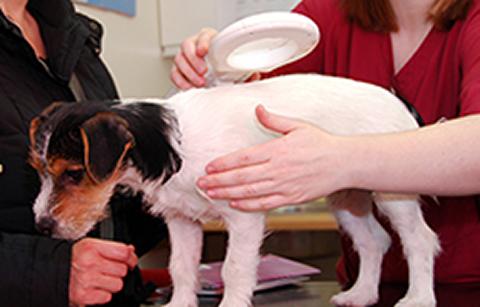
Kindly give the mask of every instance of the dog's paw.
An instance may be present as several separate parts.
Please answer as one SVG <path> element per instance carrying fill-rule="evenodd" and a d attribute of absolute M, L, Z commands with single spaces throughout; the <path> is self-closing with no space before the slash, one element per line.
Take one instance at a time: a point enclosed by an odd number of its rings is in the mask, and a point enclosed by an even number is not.
<path fill-rule="evenodd" d="M 333 296 L 330 301 L 330 302 L 336 306 L 360 307 L 363 307 L 375 304 L 378 300 L 378 294 L 374 293 L 370 290 L 357 289 L 353 288 L 351 290 L 345 291 Z"/>
<path fill-rule="evenodd" d="M 198 307 L 198 305 L 196 301 L 194 302 L 184 302 L 186 301 L 178 302 L 174 302 L 172 301 L 165 305 L 162 306 L 165 307 Z"/>
<path fill-rule="evenodd" d="M 436 302 L 434 298 L 424 297 L 411 297 L 407 296 L 403 298 L 394 306 L 397 307 L 434 307 L 436 306 Z"/>
<path fill-rule="evenodd" d="M 239 302 L 227 301 L 222 301 L 218 307 L 251 307 L 253 306 L 252 303 Z"/>
<path fill-rule="evenodd" d="M 188 305 L 183 304 L 169 303 L 165 305 L 162 306 L 165 307 L 197 307 L 199 306 L 195 303 L 187 304 Z"/>

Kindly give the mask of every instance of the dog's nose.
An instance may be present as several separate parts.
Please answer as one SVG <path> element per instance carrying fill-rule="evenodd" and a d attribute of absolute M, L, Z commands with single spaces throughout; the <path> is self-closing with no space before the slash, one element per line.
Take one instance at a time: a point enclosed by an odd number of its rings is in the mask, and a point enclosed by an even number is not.
<path fill-rule="evenodd" d="M 50 236 L 52 233 L 54 229 L 56 223 L 53 219 L 43 217 L 45 218 L 42 218 L 37 222 L 36 227 L 39 232 L 45 235 Z"/>

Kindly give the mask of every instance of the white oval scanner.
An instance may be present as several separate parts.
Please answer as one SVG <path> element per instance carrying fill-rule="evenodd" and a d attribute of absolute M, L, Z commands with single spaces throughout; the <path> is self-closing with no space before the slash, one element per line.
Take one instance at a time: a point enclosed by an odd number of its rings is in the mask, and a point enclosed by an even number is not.
<path fill-rule="evenodd" d="M 315 23 L 306 16 L 289 12 L 269 12 L 250 16 L 233 23 L 220 32 L 213 40 L 210 46 L 207 60 L 210 66 L 210 74 L 207 78 L 207 82 L 210 86 L 244 80 L 254 72 L 268 72 L 298 59 L 306 55 L 315 48 L 320 38 L 320 33 Z"/>

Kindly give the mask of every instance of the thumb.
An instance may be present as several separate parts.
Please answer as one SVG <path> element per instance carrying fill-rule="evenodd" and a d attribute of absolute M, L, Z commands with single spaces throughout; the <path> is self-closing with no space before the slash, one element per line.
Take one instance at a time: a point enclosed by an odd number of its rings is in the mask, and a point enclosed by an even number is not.
<path fill-rule="evenodd" d="M 288 117 L 283 116 L 274 114 L 267 111 L 263 105 L 259 105 L 255 108 L 257 118 L 262 125 L 266 128 L 275 132 L 283 134 L 287 134 L 292 131 L 301 127 L 304 123 L 300 121 L 292 119 Z"/>

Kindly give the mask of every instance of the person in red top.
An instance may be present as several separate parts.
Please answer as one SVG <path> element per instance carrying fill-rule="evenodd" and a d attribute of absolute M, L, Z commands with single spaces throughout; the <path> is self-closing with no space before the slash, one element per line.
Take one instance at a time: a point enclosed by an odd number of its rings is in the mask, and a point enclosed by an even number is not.
<path fill-rule="evenodd" d="M 257 109 L 259 120 L 268 128 L 284 134 L 282 138 L 217 159 L 207 166 L 208 176 L 199 179 L 199 184 L 212 198 L 231 199 L 231 205 L 243 210 L 264 210 L 287 204 L 298 203 L 326 195 L 344 188 L 359 188 L 395 192 L 407 192 L 438 195 L 438 204 L 426 197 L 423 208 L 426 221 L 441 239 L 442 251 L 436 260 L 435 279 L 439 290 L 443 285 L 458 284 L 470 285 L 467 292 L 480 295 L 480 203 L 476 194 L 480 192 L 480 164 L 478 160 L 480 142 L 476 140 L 480 129 L 480 106 L 480 0 L 304 0 L 293 10 L 311 18 L 320 27 L 321 41 L 315 50 L 305 58 L 276 70 L 268 76 L 296 73 L 316 73 L 350 78 L 380 85 L 411 103 L 421 116 L 427 127 L 412 132 L 378 136 L 342 137 L 330 135 L 314 127 L 272 114 L 261 108 Z M 203 86 L 206 67 L 203 58 L 208 50 L 208 43 L 216 32 L 211 29 L 206 29 L 185 41 L 172 69 L 171 79 L 180 89 Z M 386 284 L 405 283 L 408 279 L 407 267 L 397 239 L 385 256 L 381 281 Z M 347 288 L 353 284 L 358 272 L 358 259 L 348 239 L 343 239 L 343 255 L 338 266 L 339 281 Z M 301 153 L 290 155 L 292 148 L 303 148 Z M 446 118 L 450 122 L 432 125 Z M 444 304 L 439 297 L 439 305 L 447 306 L 453 301 Z"/>

